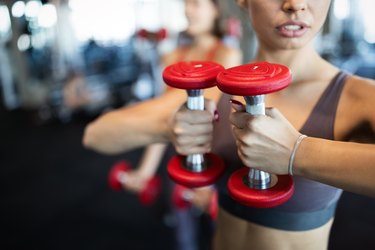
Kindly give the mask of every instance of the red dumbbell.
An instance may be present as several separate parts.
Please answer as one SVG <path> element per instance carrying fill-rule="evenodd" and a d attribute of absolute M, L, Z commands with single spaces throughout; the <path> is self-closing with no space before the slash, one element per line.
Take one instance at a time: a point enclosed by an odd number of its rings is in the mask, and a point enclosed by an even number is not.
<path fill-rule="evenodd" d="M 186 187 L 176 184 L 173 190 L 172 197 L 172 203 L 175 208 L 180 209 L 185 209 L 190 208 L 192 204 L 190 202 L 193 197 L 194 194 L 192 190 Z M 216 220 L 217 219 L 218 211 L 218 196 L 217 191 L 214 191 L 211 197 L 209 205 L 207 209 L 207 212 L 210 216 L 212 220 Z"/>
<path fill-rule="evenodd" d="M 143 39 L 146 39 L 157 42 L 164 40 L 167 36 L 167 30 L 163 28 L 155 32 L 149 31 L 145 29 L 140 29 L 137 33 L 138 36 Z"/>
<path fill-rule="evenodd" d="M 194 61 L 192 62 L 181 62 L 168 66 L 163 73 L 163 78 L 166 84 L 172 87 L 187 90 L 188 97 L 187 100 L 187 107 L 191 110 L 204 110 L 204 102 L 203 89 L 212 87 L 216 85 L 216 77 L 218 73 L 224 70 L 222 66 L 212 62 Z M 224 170 L 224 163 L 219 157 L 211 153 L 203 155 L 201 154 L 194 154 L 186 156 L 186 157 L 178 155 L 173 157 L 168 164 L 168 172 L 170 177 L 177 183 L 191 188 L 211 185 L 220 177 Z"/>
<path fill-rule="evenodd" d="M 248 64 L 231 68 L 219 74 L 217 78 L 218 88 L 224 92 L 233 95 L 244 96 L 246 103 L 246 111 L 253 115 L 265 115 L 265 106 L 264 99 L 266 94 L 278 91 L 287 87 L 291 81 L 291 72 L 286 66 L 264 62 L 259 63 Z M 228 184 L 229 192 L 232 198 L 242 204 L 249 206 L 263 208 L 273 207 L 281 204 L 285 202 L 293 195 L 294 189 L 294 185 L 292 177 L 288 175 L 272 175 L 266 172 L 250 168 L 244 167 L 234 172 L 229 179 Z"/>
<path fill-rule="evenodd" d="M 109 185 L 113 190 L 118 191 L 124 190 L 123 189 L 122 183 L 125 183 L 126 179 L 126 174 L 131 168 L 130 164 L 125 161 L 120 161 L 115 163 L 109 173 L 108 178 Z M 148 180 L 144 189 L 139 193 L 138 197 L 140 202 L 144 205 L 150 205 L 154 203 L 160 195 L 161 189 L 161 177 L 155 176 Z"/>

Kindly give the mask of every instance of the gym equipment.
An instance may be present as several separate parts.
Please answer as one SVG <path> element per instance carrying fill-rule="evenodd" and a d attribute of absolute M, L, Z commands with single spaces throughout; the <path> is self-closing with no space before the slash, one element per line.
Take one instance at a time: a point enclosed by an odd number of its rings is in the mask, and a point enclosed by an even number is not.
<path fill-rule="evenodd" d="M 140 29 L 137 33 L 138 37 L 149 40 L 157 42 L 159 42 L 165 39 L 166 39 L 168 34 L 166 29 L 164 28 L 159 29 L 161 30 L 155 31 L 151 31 L 144 29 Z"/>
<path fill-rule="evenodd" d="M 109 185 L 113 191 L 119 191 L 123 190 L 122 183 L 126 183 L 126 178 L 127 172 L 133 167 L 127 162 L 123 160 L 116 162 L 109 172 L 108 179 Z M 144 189 L 138 194 L 138 198 L 142 205 L 152 205 L 156 201 L 160 194 L 161 190 L 161 184 L 162 184 L 160 176 L 155 176 L 148 180 Z"/>
<path fill-rule="evenodd" d="M 176 184 L 173 190 L 172 197 L 172 203 L 175 208 L 180 209 L 186 209 L 191 207 L 192 205 L 190 201 L 193 197 L 193 191 L 190 189 L 181 185 Z M 217 219 L 218 211 L 218 196 L 217 191 L 214 191 L 209 204 L 207 211 L 212 220 L 216 220 Z"/>
<path fill-rule="evenodd" d="M 227 69 L 217 75 L 217 85 L 219 89 L 226 93 L 233 95 L 243 96 L 246 102 L 246 112 L 255 115 L 265 115 L 265 94 L 272 93 L 283 89 L 287 87 L 292 79 L 290 70 L 286 66 L 264 62 L 247 64 Z M 293 195 L 294 189 L 293 178 L 289 175 L 273 175 L 266 172 L 251 168 L 245 167 L 234 172 L 228 180 L 228 187 L 231 197 L 235 200 L 244 205 L 261 208 L 267 208 L 276 206 L 285 202 Z"/>
<path fill-rule="evenodd" d="M 167 67 L 163 72 L 163 78 L 166 84 L 172 87 L 186 90 L 188 95 L 187 102 L 187 107 L 191 110 L 204 110 L 204 102 L 203 89 L 212 87 L 216 85 L 216 75 L 225 69 L 220 65 L 212 62 L 202 61 L 192 61 L 190 62 L 178 62 Z M 186 156 L 176 155 L 168 162 L 168 175 L 177 183 L 191 188 L 194 187 L 200 187 L 210 185 L 212 184 L 220 177 L 224 170 L 224 163 L 218 156 L 211 153 L 206 154 L 193 154 Z"/>

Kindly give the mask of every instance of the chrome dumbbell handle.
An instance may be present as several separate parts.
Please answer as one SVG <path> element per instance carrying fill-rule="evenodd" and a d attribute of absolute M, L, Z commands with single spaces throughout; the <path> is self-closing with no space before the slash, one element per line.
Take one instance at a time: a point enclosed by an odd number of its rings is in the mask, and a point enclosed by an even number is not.
<path fill-rule="evenodd" d="M 204 101 L 203 90 L 198 89 L 198 90 L 192 89 L 194 90 L 187 90 L 188 97 L 187 100 L 187 105 L 188 109 L 193 110 L 204 110 Z M 186 168 L 191 171 L 197 173 L 201 172 L 207 168 L 207 166 L 203 154 L 191 154 L 186 157 Z"/>
<path fill-rule="evenodd" d="M 252 188 L 257 189 L 266 189 L 271 187 L 275 184 L 277 177 L 266 172 L 251 168 L 250 168 L 246 182 L 247 185 Z M 258 95 L 254 96 L 246 96 L 244 97 L 246 104 L 246 112 L 250 114 L 255 116 L 258 115 L 265 115 L 265 95 Z"/>

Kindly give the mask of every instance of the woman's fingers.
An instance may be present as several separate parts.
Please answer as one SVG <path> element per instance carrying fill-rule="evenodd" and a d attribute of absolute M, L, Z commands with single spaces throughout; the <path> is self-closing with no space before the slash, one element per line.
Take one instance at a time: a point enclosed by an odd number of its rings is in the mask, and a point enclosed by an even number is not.
<path fill-rule="evenodd" d="M 253 116 L 244 112 L 238 111 L 233 113 L 230 118 L 233 128 L 233 134 L 235 138 L 238 150 L 238 154 L 240 158 L 246 166 L 253 167 L 265 171 L 277 174 L 286 174 L 290 156 L 294 143 L 299 134 L 299 133 L 279 111 L 274 108 L 266 109 L 266 116 Z"/>
<path fill-rule="evenodd" d="M 213 129 L 213 127 L 212 123 L 203 123 L 195 124 L 184 122 L 179 122 L 177 123 L 176 123 L 173 129 L 173 133 L 177 136 L 183 136 L 187 135 L 190 136 L 198 136 L 202 134 L 212 133 Z"/>
<path fill-rule="evenodd" d="M 184 155 L 200 153 L 208 153 L 211 149 L 211 145 L 213 129 L 213 120 L 218 119 L 218 116 L 216 110 L 216 105 L 213 101 L 205 100 L 205 110 L 190 110 L 184 105 L 179 109 L 174 118 L 174 122 L 172 131 L 173 137 L 173 142 L 177 152 Z"/>
<path fill-rule="evenodd" d="M 177 138 L 176 139 L 176 149 L 178 153 L 184 155 L 200 153 L 206 153 L 210 151 L 211 149 L 212 134 L 202 134 L 204 135 L 197 136 L 193 138 L 194 137 L 188 136 L 181 136 Z"/>

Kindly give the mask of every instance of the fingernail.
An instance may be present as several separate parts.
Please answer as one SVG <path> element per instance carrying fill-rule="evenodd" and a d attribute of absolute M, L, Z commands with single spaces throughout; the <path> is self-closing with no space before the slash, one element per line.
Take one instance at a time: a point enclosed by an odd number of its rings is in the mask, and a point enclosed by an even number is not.
<path fill-rule="evenodd" d="M 232 104 L 232 108 L 236 110 L 236 111 L 240 111 L 244 110 L 244 107 L 245 105 L 238 101 L 233 99 L 230 99 L 230 103 Z"/>
<path fill-rule="evenodd" d="M 220 118 L 219 114 L 217 110 L 215 110 L 214 113 L 214 119 L 213 120 L 217 122 L 221 119 Z"/>
<path fill-rule="evenodd" d="M 236 100 L 232 99 L 230 99 L 230 103 L 235 104 L 233 105 L 237 105 L 244 106 L 242 103 Z"/>

